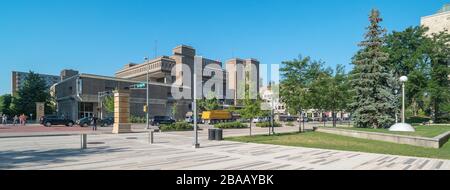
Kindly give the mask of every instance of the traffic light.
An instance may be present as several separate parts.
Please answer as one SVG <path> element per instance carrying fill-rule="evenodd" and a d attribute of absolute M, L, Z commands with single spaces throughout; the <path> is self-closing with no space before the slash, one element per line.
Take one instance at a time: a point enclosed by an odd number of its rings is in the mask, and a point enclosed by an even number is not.
<path fill-rule="evenodd" d="M 146 114 L 148 109 L 147 106 L 147 105 L 144 105 L 143 110 Z"/>

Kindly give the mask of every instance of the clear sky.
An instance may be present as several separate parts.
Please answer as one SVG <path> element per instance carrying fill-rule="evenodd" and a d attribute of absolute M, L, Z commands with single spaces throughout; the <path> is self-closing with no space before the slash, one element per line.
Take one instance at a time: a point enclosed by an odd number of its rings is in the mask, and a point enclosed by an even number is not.
<path fill-rule="evenodd" d="M 232 57 L 255 58 L 266 64 L 277 64 L 284 60 L 291 60 L 301 54 L 325 61 L 327 65 L 346 64 L 348 69 L 350 60 L 357 49 L 358 42 L 362 40 L 364 29 L 368 24 L 367 17 L 371 8 L 379 8 L 384 19 L 383 25 L 389 30 L 402 30 L 409 26 L 420 24 L 420 17 L 433 14 L 450 0 L 159 0 L 0 0 L 0 94 L 9 93 L 11 89 L 11 71 L 34 71 L 39 73 L 59 75 L 60 70 L 67 68 L 78 70 L 83 73 L 88 73 L 111 76 L 127 62 L 141 62 L 144 56 L 154 57 L 155 39 L 158 43 L 157 55 L 171 55 L 172 48 L 180 44 L 192 45 L 203 56 L 224 61 Z"/>

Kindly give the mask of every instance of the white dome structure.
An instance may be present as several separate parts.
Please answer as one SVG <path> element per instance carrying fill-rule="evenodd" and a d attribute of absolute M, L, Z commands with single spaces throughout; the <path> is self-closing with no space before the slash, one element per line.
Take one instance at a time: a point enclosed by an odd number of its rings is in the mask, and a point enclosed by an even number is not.
<path fill-rule="evenodd" d="M 389 131 L 406 132 L 415 132 L 415 130 L 410 124 L 404 123 L 397 123 L 395 124 L 389 128 Z"/>

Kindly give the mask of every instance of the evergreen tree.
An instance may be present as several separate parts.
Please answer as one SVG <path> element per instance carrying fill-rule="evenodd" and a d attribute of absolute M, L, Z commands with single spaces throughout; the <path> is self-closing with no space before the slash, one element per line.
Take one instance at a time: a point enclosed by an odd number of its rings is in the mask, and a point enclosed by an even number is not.
<path fill-rule="evenodd" d="M 49 88 L 46 84 L 44 80 L 38 75 L 32 72 L 30 72 L 27 76 L 22 87 L 20 88 L 14 96 L 12 103 L 11 108 L 15 113 L 22 114 L 30 115 L 31 114 L 36 115 L 36 102 L 45 102 L 45 111 L 48 115 L 48 113 L 53 113 L 54 111 L 50 105 L 50 97 Z"/>
<path fill-rule="evenodd" d="M 354 58 L 353 63 L 355 64 L 354 71 L 352 78 L 352 85 L 355 92 L 354 100 L 352 104 L 353 112 L 353 118 L 356 127 L 371 128 L 382 128 L 388 127 L 394 123 L 395 106 L 392 102 L 396 99 L 392 92 L 393 83 L 392 82 L 394 78 L 391 72 L 387 69 L 386 64 L 389 55 L 383 51 L 383 46 L 385 43 L 385 37 L 386 30 L 380 26 L 381 20 L 379 10 L 373 9 L 369 17 L 370 25 L 367 29 L 368 31 L 365 36 L 365 40 L 361 42 L 359 46 L 362 48 Z"/>

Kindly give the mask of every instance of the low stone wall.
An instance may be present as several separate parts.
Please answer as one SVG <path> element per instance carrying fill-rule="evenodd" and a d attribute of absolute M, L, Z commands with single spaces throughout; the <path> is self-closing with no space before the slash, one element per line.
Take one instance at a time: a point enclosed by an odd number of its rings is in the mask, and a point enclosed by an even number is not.
<path fill-rule="evenodd" d="M 352 137 L 372 140 L 376 140 L 401 144 L 406 144 L 416 146 L 431 148 L 437 148 L 437 149 L 441 147 L 449 140 L 450 136 L 450 131 L 442 134 L 433 138 L 410 136 L 391 134 L 374 132 L 370 132 L 350 130 L 330 128 L 322 128 L 314 127 L 314 131 L 320 132 L 339 135 Z"/>

